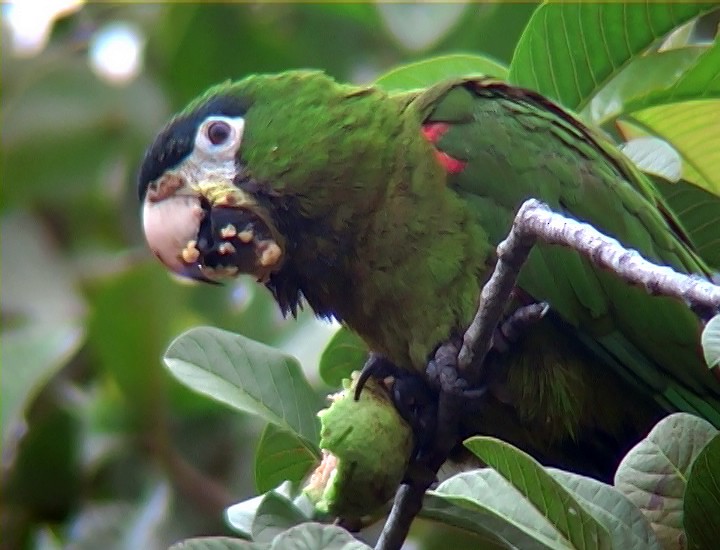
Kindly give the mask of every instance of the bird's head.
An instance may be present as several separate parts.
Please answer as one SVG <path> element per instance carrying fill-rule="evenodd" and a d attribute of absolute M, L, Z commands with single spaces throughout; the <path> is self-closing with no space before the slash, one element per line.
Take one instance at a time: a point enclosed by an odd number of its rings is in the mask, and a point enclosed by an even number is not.
<path fill-rule="evenodd" d="M 246 174 L 242 157 L 246 123 L 245 117 L 252 101 L 240 85 L 223 84 L 213 88 L 172 119 L 158 135 L 146 152 L 138 177 L 138 192 L 142 207 L 143 228 L 148 245 L 157 258 L 174 273 L 204 282 L 213 282 L 236 275 L 241 271 L 251 273 L 264 280 L 282 261 L 281 237 L 273 225 L 269 214 L 242 186 Z"/>
<path fill-rule="evenodd" d="M 381 208 L 391 181 L 403 181 L 417 171 L 405 158 L 407 143 L 401 135 L 403 105 L 377 89 L 339 84 L 321 72 L 297 71 L 271 75 L 259 75 L 213 87 L 170 121 L 147 151 L 139 175 L 139 198 L 142 203 L 144 232 L 152 252 L 173 272 L 200 280 L 218 280 L 241 272 L 254 274 L 261 281 L 278 281 L 277 272 L 307 272 L 309 278 L 334 270 L 362 236 L 371 214 Z"/>

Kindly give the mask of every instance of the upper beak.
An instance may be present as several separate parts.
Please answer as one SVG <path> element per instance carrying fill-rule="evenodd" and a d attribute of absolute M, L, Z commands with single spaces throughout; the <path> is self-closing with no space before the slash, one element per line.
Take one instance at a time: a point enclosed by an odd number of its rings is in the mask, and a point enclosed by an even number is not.
<path fill-rule="evenodd" d="M 148 245 L 159 260 L 175 273 L 197 279 L 202 275 L 198 267 L 194 263 L 192 244 L 197 237 L 202 220 L 205 215 L 201 202 L 201 197 L 185 180 L 175 174 L 165 174 L 148 191 L 145 197 L 143 207 L 143 228 Z"/>

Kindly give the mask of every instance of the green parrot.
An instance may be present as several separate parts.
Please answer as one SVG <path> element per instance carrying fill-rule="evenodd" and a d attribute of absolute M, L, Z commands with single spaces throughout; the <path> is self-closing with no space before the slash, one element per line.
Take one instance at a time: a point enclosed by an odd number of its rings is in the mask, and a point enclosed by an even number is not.
<path fill-rule="evenodd" d="M 686 234 L 646 178 L 614 146 L 557 105 L 535 93 L 487 78 L 454 79 L 415 92 L 389 93 L 378 88 L 344 85 L 317 71 L 295 71 L 272 75 L 257 75 L 214 86 L 172 119 L 148 149 L 138 176 L 145 235 L 151 250 L 171 271 L 203 281 L 217 281 L 248 271 L 266 285 L 284 313 L 293 313 L 306 302 L 318 316 L 335 318 L 361 337 L 370 351 L 403 371 L 422 373 L 439 344 L 462 333 L 474 317 L 480 292 L 496 261 L 495 247 L 507 234 L 518 207 L 528 198 L 539 198 L 556 211 L 589 223 L 653 261 L 683 272 L 711 276 Z M 653 296 L 599 269 L 568 248 L 536 245 L 521 272 L 510 309 L 546 301 L 551 310 L 502 352 L 488 356 L 484 397 L 464 422 L 466 432 L 498 436 L 530 452 L 542 462 L 602 478 L 611 475 L 621 456 L 669 411 L 688 411 L 720 427 L 720 379 L 704 363 L 699 343 L 702 324 L 685 304 L 670 298 Z"/>

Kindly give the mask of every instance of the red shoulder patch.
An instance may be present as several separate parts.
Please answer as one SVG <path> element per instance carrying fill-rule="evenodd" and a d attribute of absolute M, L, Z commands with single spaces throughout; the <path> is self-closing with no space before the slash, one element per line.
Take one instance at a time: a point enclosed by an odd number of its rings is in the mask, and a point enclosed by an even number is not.
<path fill-rule="evenodd" d="M 421 131 L 424 138 L 432 144 L 435 145 L 440 138 L 448 131 L 450 126 L 449 123 L 435 122 L 423 125 Z M 455 174 L 463 171 L 467 163 L 457 159 L 444 152 L 440 151 L 436 148 L 435 153 L 436 158 L 441 165 L 448 173 Z"/>
<path fill-rule="evenodd" d="M 431 143 L 435 144 L 449 129 L 449 124 L 439 122 L 441 123 L 427 123 L 422 126 L 422 133 L 425 138 Z"/>

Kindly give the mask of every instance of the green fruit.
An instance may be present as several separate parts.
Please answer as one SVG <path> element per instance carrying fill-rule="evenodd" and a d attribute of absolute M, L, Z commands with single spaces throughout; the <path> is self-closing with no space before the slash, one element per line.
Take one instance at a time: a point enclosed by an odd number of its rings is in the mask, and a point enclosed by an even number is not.
<path fill-rule="evenodd" d="M 358 401 L 354 401 L 354 396 L 357 374 L 353 373 L 352 380 L 343 380 L 343 391 L 331 396 L 331 406 L 317 413 L 321 423 L 321 438 L 320 445 L 323 451 L 323 460 L 314 472 L 304 491 L 319 512 L 345 518 L 358 518 L 370 515 L 383 505 L 393 496 L 403 477 L 413 448 L 413 438 L 410 426 L 401 418 L 390 399 L 387 389 L 382 382 L 371 379 L 365 385 Z"/>

